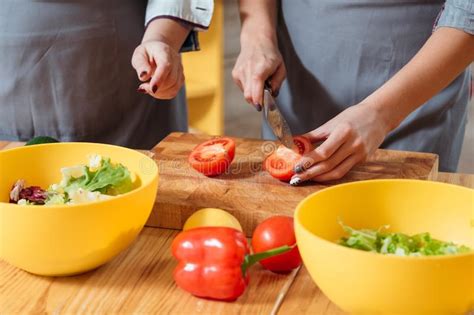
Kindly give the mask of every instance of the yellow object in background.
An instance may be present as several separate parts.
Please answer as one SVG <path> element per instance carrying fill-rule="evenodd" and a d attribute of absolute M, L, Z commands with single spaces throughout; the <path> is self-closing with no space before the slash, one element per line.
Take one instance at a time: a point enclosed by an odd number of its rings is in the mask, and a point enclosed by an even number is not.
<path fill-rule="evenodd" d="M 76 274 L 93 269 L 109 261 L 132 243 L 143 227 L 152 209 L 156 195 L 158 183 L 158 170 L 156 162 L 135 150 L 110 145 L 86 143 L 56 143 L 21 147 L 0 152 L 0 258 L 19 268 L 35 274 L 52 276 Z M 135 189 L 125 194 L 102 201 L 72 205 L 37 206 L 33 205 L 22 206 L 8 203 L 10 188 L 19 179 L 25 179 L 27 185 L 46 187 L 53 183 L 59 182 L 61 175 L 60 169 L 67 166 L 87 164 L 87 156 L 94 153 L 110 158 L 112 162 L 123 163 L 135 176 L 134 185 Z"/>
<path fill-rule="evenodd" d="M 201 51 L 188 53 L 182 55 L 185 75 L 188 106 L 189 122 L 190 127 L 204 133 L 215 135 L 219 135 L 223 134 L 224 128 L 224 105 L 223 101 L 224 87 L 224 79 L 223 74 L 224 70 L 223 53 L 224 46 L 223 37 L 223 0 L 216 0 L 215 7 L 211 24 L 208 31 L 199 34 L 199 38 Z"/>
<path fill-rule="evenodd" d="M 411 257 L 403 257 L 367 252 L 338 245 L 334 242 L 345 234 L 338 222 L 339 218 L 346 224 L 357 229 L 365 228 L 376 229 L 386 224 L 390 225 L 389 231 L 405 233 L 411 235 L 428 231 L 433 238 L 466 245 L 474 249 L 474 228 L 471 224 L 474 214 L 474 190 L 459 186 L 426 181 L 408 180 L 375 180 L 358 182 L 334 186 L 310 195 L 299 204 L 295 213 L 295 229 L 297 244 L 305 265 L 312 278 L 327 297 L 344 310 L 352 314 L 409 314 L 424 315 L 447 314 L 465 314 L 474 307 L 474 252 L 455 255 Z"/>
<path fill-rule="evenodd" d="M 237 219 L 229 213 L 223 210 L 215 208 L 205 208 L 197 211 L 192 214 L 186 221 L 183 227 L 183 230 L 188 230 L 193 228 L 202 227 L 210 227 L 214 226 L 221 227 L 228 227 L 236 229 L 242 232 L 242 227 Z"/>

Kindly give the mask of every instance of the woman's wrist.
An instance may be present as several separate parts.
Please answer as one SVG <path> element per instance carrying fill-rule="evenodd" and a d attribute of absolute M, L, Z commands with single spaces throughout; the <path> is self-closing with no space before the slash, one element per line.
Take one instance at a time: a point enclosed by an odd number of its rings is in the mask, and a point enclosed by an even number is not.
<path fill-rule="evenodd" d="M 381 96 L 376 93 L 374 93 L 361 102 L 361 105 L 366 106 L 370 111 L 374 112 L 378 120 L 381 121 L 383 126 L 385 126 L 385 133 L 387 134 L 393 130 L 398 127 L 405 117 L 404 114 L 399 111 L 396 104 L 387 100 Z"/>
<path fill-rule="evenodd" d="M 158 18 L 151 21 L 148 25 L 143 38 L 142 43 L 153 41 L 157 41 L 162 42 L 169 46 L 178 53 L 186 38 L 191 30 L 191 27 L 185 24 L 175 20 L 167 18 Z"/>
<path fill-rule="evenodd" d="M 276 0 L 261 0 L 257 1 L 253 0 L 240 0 L 239 4 L 241 24 L 241 31 L 240 40 L 242 45 L 254 43 L 261 40 L 277 45 L 276 27 L 277 13 L 277 4 Z"/>
<path fill-rule="evenodd" d="M 260 39 L 270 41 L 276 44 L 277 42 L 276 29 L 271 25 L 266 25 L 263 23 L 256 21 L 251 21 L 245 20 L 247 21 L 243 21 L 241 31 L 240 37 L 241 43 L 253 42 Z"/>
<path fill-rule="evenodd" d="M 242 30 L 240 34 L 240 46 L 244 49 L 247 47 L 253 47 L 257 45 L 261 45 L 263 42 L 266 46 L 270 45 L 278 48 L 278 42 L 275 30 L 267 27 L 267 28 L 257 25 L 250 25 L 250 23 L 246 25 L 242 24 Z"/>

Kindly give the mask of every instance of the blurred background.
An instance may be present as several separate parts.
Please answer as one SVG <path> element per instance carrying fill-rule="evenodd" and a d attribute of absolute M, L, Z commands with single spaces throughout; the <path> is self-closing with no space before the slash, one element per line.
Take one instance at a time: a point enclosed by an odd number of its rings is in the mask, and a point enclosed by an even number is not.
<path fill-rule="evenodd" d="M 217 0 L 214 18 L 209 31 L 200 37 L 202 50 L 197 53 L 185 54 L 184 59 L 189 107 L 190 125 L 195 131 L 213 134 L 223 134 L 240 137 L 255 138 L 260 138 L 261 113 L 257 112 L 254 108 L 246 103 L 241 92 L 233 82 L 231 75 L 232 70 L 240 50 L 239 36 L 240 32 L 240 24 L 237 1 L 233 0 Z M 474 173 L 474 102 L 471 101 L 469 108 L 469 119 L 458 171 L 464 173 Z"/>

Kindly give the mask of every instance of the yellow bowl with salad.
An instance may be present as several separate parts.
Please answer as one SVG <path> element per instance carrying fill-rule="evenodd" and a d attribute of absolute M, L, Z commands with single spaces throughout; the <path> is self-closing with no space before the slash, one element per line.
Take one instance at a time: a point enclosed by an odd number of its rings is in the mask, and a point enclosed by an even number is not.
<path fill-rule="evenodd" d="M 328 298 L 344 310 L 352 314 L 464 314 L 474 308 L 474 201 L 474 190 L 459 186 L 428 181 L 408 180 L 371 180 L 339 185 L 322 190 L 309 196 L 298 205 L 295 214 L 295 230 L 298 246 L 305 265 L 311 277 Z"/>
<path fill-rule="evenodd" d="M 27 146 L 0 152 L 0 257 L 14 266 L 38 275 L 56 276 L 78 274 L 95 268 L 109 261 L 131 244 L 143 227 L 152 209 L 156 195 L 158 180 L 158 171 L 156 163 L 145 155 L 137 151 L 112 145 L 85 143 L 56 143 Z"/>

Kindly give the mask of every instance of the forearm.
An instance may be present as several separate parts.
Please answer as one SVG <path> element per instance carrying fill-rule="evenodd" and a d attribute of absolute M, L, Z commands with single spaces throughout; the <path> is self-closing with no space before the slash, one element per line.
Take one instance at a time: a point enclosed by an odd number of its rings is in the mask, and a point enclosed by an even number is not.
<path fill-rule="evenodd" d="M 385 120 L 389 130 L 396 128 L 410 113 L 422 105 L 451 83 L 458 75 L 467 68 L 474 59 L 474 36 L 453 28 L 438 28 L 422 48 L 407 65 L 381 87 L 362 102 L 373 107 Z"/>
<path fill-rule="evenodd" d="M 275 43 L 277 42 L 276 35 L 277 7 L 277 0 L 239 0 L 240 17 L 242 26 L 241 35 L 241 43 L 245 44 L 248 40 L 263 36 Z"/>
<path fill-rule="evenodd" d="M 172 19 L 166 18 L 159 18 L 150 22 L 145 32 L 142 42 L 143 43 L 151 41 L 159 41 L 163 42 L 172 47 L 175 51 L 179 51 L 183 44 L 186 38 L 191 30 L 191 27 L 179 22 Z"/>

